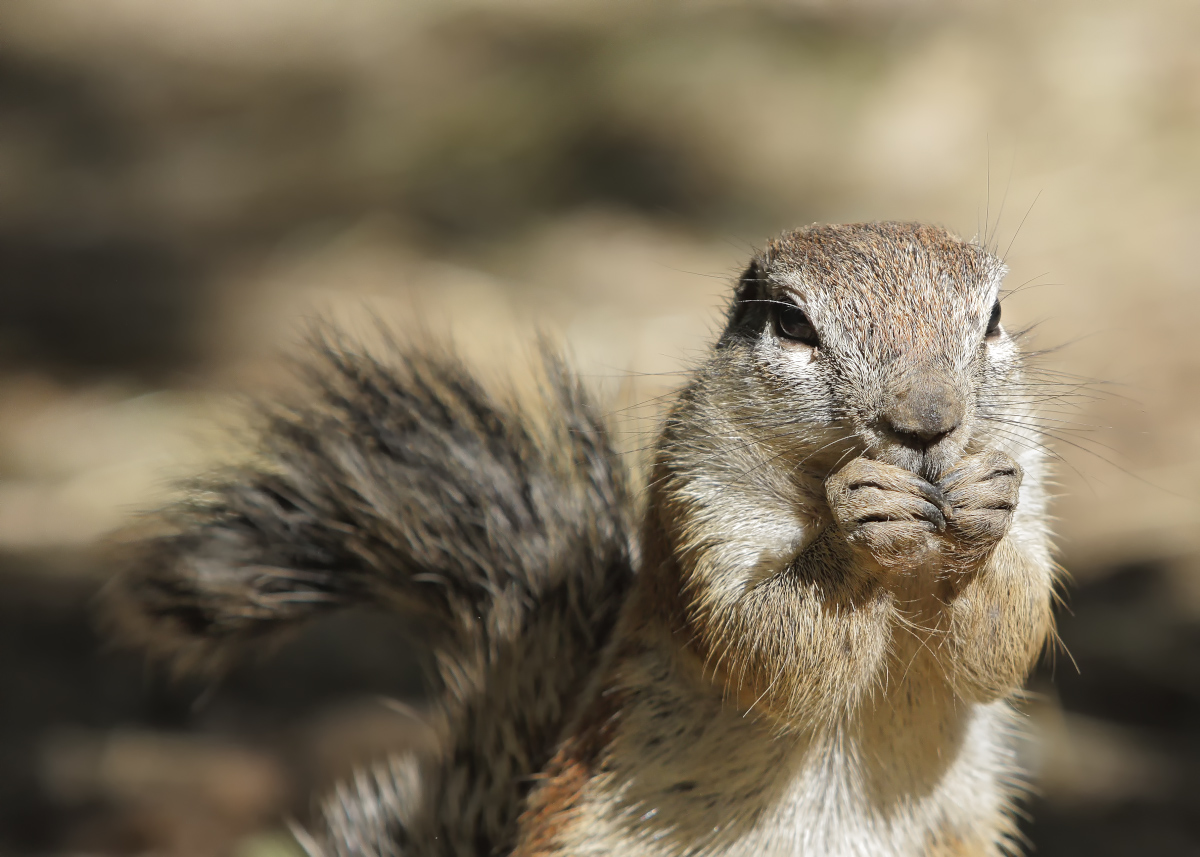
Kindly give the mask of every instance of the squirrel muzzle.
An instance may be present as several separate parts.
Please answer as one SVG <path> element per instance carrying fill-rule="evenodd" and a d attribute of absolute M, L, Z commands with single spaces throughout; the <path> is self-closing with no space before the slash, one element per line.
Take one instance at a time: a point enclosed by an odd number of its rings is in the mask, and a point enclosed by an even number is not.
<path fill-rule="evenodd" d="M 879 457 L 933 480 L 942 470 L 951 465 L 961 446 L 959 442 L 966 414 L 965 397 L 953 383 L 941 373 L 926 366 L 906 374 L 890 393 L 874 426 L 884 441 Z"/>

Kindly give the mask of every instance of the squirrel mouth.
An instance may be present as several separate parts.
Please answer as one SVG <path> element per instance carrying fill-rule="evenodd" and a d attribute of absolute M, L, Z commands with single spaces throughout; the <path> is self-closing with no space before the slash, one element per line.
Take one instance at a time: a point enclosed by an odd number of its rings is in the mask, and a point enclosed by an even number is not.
<path fill-rule="evenodd" d="M 945 437 L 937 442 L 923 447 L 887 439 L 877 439 L 868 445 L 866 456 L 873 459 L 905 469 L 934 484 L 962 457 L 962 445 L 950 437 Z"/>

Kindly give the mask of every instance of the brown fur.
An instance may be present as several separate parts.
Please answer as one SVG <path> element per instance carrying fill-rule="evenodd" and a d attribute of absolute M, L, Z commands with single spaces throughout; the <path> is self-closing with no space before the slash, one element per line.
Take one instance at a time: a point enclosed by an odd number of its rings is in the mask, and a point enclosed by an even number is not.
<path fill-rule="evenodd" d="M 551 358 L 542 395 L 520 407 L 484 391 L 454 360 L 398 348 L 387 362 L 325 344 L 309 402 L 267 413 L 261 464 L 224 475 L 168 514 L 163 532 L 136 545 L 114 597 L 125 633 L 189 662 L 223 662 L 230 650 L 321 609 L 367 600 L 422 611 L 442 630 L 434 642 L 445 693 L 445 748 L 431 760 L 396 759 L 365 772 L 326 801 L 324 828 L 306 844 L 314 854 L 575 857 L 994 855 L 1016 851 L 1012 809 L 1021 787 L 1010 702 L 1051 630 L 1052 564 L 1036 404 L 1056 393 L 1028 371 L 1017 339 L 997 324 L 1002 263 L 985 249 L 930 225 L 881 223 L 810 227 L 783 235 L 754 258 L 737 285 L 726 330 L 669 410 L 656 450 L 637 547 L 625 473 L 578 384 Z"/>
<path fill-rule="evenodd" d="M 584 799 L 585 786 L 594 774 L 616 731 L 618 718 L 626 702 L 619 693 L 599 693 L 597 703 L 587 710 L 548 766 L 520 818 L 521 844 L 513 853 L 513 857 L 538 857 L 559 853 L 559 832 L 573 822 Z"/>
<path fill-rule="evenodd" d="M 1006 426 L 1029 415 L 1019 354 L 1007 334 L 985 332 L 1003 268 L 987 251 L 933 228 L 902 223 L 804 229 L 769 244 L 743 276 L 723 339 L 668 416 L 651 479 L 641 572 L 616 634 L 616 658 L 601 686 L 627 700 L 627 710 L 606 739 L 606 768 L 582 789 L 575 770 L 569 818 L 559 818 L 554 854 L 681 854 L 774 853 L 806 827 L 820 830 L 824 853 L 853 853 L 868 830 L 824 830 L 825 820 L 789 821 L 783 797 L 795 788 L 768 771 L 771 756 L 835 740 L 863 812 L 902 831 L 872 847 L 913 853 L 990 854 L 1014 847 L 1009 812 L 1018 774 L 999 706 L 1016 692 L 1050 631 L 1053 575 L 1042 508 L 1041 461 Z M 725 747 L 705 726 L 726 715 L 742 749 L 767 765 L 754 777 L 736 760 L 704 760 L 702 746 Z M 816 347 L 780 336 L 772 329 L 774 307 L 798 301 L 821 339 Z M 976 797 L 967 786 L 925 822 L 905 807 L 971 776 L 987 784 Z M 699 757 L 688 757 L 689 740 L 659 753 L 661 717 L 666 734 L 693 735 Z M 649 786 L 660 778 L 697 784 L 683 794 Z M 974 753 L 985 767 L 968 776 L 960 769 Z M 997 433 L 989 419 L 1007 420 Z"/>

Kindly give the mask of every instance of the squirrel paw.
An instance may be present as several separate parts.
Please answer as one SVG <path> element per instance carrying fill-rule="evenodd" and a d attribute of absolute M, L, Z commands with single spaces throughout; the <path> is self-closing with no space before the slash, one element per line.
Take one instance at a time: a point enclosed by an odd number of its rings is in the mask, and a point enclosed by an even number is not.
<path fill-rule="evenodd" d="M 951 543 L 953 552 L 966 558 L 978 558 L 990 551 L 1007 533 L 1018 499 L 1023 472 L 1019 464 L 1008 455 L 998 450 L 989 450 L 965 458 L 941 478 L 939 485 L 949 508 L 946 535 Z"/>
<path fill-rule="evenodd" d="M 936 548 L 937 535 L 947 530 L 946 506 L 942 490 L 908 470 L 871 459 L 857 458 L 826 480 L 826 493 L 833 516 L 852 549 L 866 553 L 883 567 L 918 564 L 929 551 Z"/>

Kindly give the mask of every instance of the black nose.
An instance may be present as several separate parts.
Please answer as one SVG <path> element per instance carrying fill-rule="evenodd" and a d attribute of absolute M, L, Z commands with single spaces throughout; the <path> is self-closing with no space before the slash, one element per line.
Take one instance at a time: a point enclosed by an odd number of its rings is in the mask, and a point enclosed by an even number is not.
<path fill-rule="evenodd" d="M 953 386 L 942 379 L 925 377 L 904 385 L 894 392 L 881 417 L 884 428 L 900 443 L 919 450 L 925 450 L 951 433 L 961 424 L 964 414 L 963 398 Z"/>

